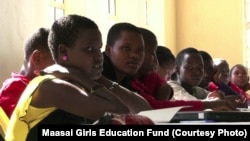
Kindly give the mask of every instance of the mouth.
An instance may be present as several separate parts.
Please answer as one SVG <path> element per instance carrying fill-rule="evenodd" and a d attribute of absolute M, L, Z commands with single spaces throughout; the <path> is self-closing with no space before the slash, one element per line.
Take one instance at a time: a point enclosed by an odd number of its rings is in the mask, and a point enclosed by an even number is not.
<path fill-rule="evenodd" d="M 246 81 L 243 79 L 238 79 L 237 82 L 240 83 L 244 83 Z"/>
<path fill-rule="evenodd" d="M 127 64 L 131 67 L 135 68 L 139 68 L 140 66 L 140 64 L 136 62 L 128 62 Z"/>
<path fill-rule="evenodd" d="M 207 82 L 211 80 L 208 78 L 203 78 L 202 81 L 206 81 Z"/>
<path fill-rule="evenodd" d="M 244 78 L 240 77 L 237 79 L 240 81 L 244 80 Z"/>
<path fill-rule="evenodd" d="M 97 64 L 93 66 L 94 70 L 99 71 L 103 71 L 103 69 L 102 64 Z"/>
<path fill-rule="evenodd" d="M 200 83 L 201 79 L 199 78 L 195 79 L 193 79 L 191 80 L 195 83 Z"/>

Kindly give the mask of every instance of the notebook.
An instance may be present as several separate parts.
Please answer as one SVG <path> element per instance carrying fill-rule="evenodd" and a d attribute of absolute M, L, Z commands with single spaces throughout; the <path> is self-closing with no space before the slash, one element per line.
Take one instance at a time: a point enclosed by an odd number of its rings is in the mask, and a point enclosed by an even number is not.
<path fill-rule="evenodd" d="M 238 111 L 180 111 L 176 113 L 170 121 L 170 122 L 175 123 L 175 122 L 192 121 L 200 121 L 217 122 L 250 122 L 250 111 L 248 110 L 240 110 Z"/>

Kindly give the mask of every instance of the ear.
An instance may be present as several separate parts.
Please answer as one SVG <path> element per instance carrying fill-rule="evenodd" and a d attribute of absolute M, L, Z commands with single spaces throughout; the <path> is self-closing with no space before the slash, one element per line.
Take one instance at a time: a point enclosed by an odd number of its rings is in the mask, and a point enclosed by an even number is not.
<path fill-rule="evenodd" d="M 41 62 L 41 58 L 42 60 L 41 55 L 41 51 L 37 50 L 34 50 L 31 55 L 30 60 L 31 58 L 31 63 L 36 66 L 40 66 L 39 65 Z"/>
<path fill-rule="evenodd" d="M 175 69 L 176 74 L 179 75 L 180 73 L 180 67 L 178 66 L 176 66 Z"/>
<path fill-rule="evenodd" d="M 108 57 L 111 53 L 111 50 L 112 46 L 108 45 L 106 45 L 105 49 L 105 53 Z"/>
<path fill-rule="evenodd" d="M 68 56 L 68 47 L 63 44 L 59 44 L 58 56 L 58 60 L 61 60 L 63 56 L 66 56 L 64 55 Z"/>

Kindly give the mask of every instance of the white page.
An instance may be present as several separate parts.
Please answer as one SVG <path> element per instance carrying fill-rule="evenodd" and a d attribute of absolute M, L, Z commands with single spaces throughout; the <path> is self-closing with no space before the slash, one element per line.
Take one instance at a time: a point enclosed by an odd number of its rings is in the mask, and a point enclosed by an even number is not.
<path fill-rule="evenodd" d="M 145 116 L 149 118 L 156 123 L 165 122 L 169 122 L 177 112 L 181 109 L 185 107 L 190 107 L 188 106 L 178 106 L 180 107 L 176 107 L 166 108 L 153 110 L 143 111 L 142 111 L 137 114 Z"/>

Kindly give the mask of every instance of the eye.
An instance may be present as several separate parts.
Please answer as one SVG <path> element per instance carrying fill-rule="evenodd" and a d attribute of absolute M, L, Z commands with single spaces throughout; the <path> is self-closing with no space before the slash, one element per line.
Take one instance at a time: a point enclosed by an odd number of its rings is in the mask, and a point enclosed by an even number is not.
<path fill-rule="evenodd" d="M 127 46 L 123 46 L 122 49 L 126 51 L 130 50 L 129 49 L 129 47 Z"/>
<path fill-rule="evenodd" d="M 144 52 L 144 48 L 142 46 L 139 50 L 140 52 Z"/>
<path fill-rule="evenodd" d="M 137 48 L 137 53 L 141 54 L 145 52 L 144 51 L 143 48 L 139 48 L 138 50 Z"/>
<path fill-rule="evenodd" d="M 207 70 L 208 74 L 209 73 L 213 72 L 213 70 L 214 69 L 210 68 L 208 69 Z"/>
<path fill-rule="evenodd" d="M 91 52 L 92 50 L 93 52 L 94 47 L 93 46 L 89 46 L 88 48 L 87 46 L 87 50 Z"/>
<path fill-rule="evenodd" d="M 194 68 L 191 66 L 187 66 L 187 69 L 191 69 L 190 70 Z"/>
<path fill-rule="evenodd" d="M 101 52 L 101 47 L 100 46 L 97 50 L 100 54 L 102 51 Z"/>

